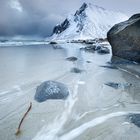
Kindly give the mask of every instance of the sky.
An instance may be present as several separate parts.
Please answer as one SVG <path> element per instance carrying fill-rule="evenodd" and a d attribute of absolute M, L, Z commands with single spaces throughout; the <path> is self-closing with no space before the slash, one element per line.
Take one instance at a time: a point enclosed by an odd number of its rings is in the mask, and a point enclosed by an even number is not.
<path fill-rule="evenodd" d="M 79 9 L 83 2 L 89 2 L 107 9 L 115 11 L 119 11 L 124 13 L 129 16 L 130 16 L 136 13 L 140 13 L 140 0 L 0 0 L 0 38 L 46 38 L 46 37 L 51 35 L 52 33 L 53 27 L 57 24 L 61 23 L 70 13 L 75 13 L 75 11 Z"/>

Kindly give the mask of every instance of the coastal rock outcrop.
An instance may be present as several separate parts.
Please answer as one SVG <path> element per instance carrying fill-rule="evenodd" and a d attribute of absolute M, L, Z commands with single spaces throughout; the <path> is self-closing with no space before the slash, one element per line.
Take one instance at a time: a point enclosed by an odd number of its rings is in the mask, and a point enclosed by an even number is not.
<path fill-rule="evenodd" d="M 112 51 L 114 56 L 116 56 L 133 61 L 139 62 L 140 64 L 140 14 L 136 14 L 134 15 L 126 21 L 124 22 L 122 22 L 113 26 L 107 34 L 107 36 L 108 40 L 112 47 Z"/>
<path fill-rule="evenodd" d="M 93 52 L 97 51 L 97 53 L 102 54 L 109 54 L 110 52 L 109 48 L 105 47 L 102 45 L 90 45 L 83 48 L 81 48 L 79 49 L 87 52 L 95 53 Z"/>

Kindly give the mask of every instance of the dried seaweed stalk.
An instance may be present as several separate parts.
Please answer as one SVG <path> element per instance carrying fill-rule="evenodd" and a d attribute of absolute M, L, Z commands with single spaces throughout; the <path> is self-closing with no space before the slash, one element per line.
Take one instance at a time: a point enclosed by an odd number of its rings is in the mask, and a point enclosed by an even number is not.
<path fill-rule="evenodd" d="M 25 118 L 31 109 L 32 107 L 32 102 L 30 102 L 30 105 L 28 109 L 22 118 L 20 122 L 16 132 L 15 135 L 19 135 L 21 131 L 20 129 L 23 122 Z"/>

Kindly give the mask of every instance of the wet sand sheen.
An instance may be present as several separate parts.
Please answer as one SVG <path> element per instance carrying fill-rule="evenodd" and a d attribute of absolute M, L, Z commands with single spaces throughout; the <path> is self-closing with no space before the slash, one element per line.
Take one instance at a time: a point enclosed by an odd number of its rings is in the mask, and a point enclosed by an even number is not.
<path fill-rule="evenodd" d="M 87 53 L 79 50 L 82 44 L 62 44 L 63 49 L 54 50 L 51 46 L 31 46 L 6 48 L 2 48 L 1 51 L 5 57 L 0 62 L 1 67 L 3 67 L 5 62 L 11 61 L 5 67 L 0 69 L 2 78 L 0 81 L 1 85 L 0 90 L 0 106 L 1 104 L 0 112 L 0 140 L 17 140 L 15 139 L 23 140 L 47 140 L 45 139 L 54 140 L 74 140 L 72 139 L 80 140 L 91 139 L 100 140 L 104 139 L 107 140 L 117 136 L 119 131 L 118 140 L 125 136 L 130 139 L 135 138 L 124 131 L 130 130 L 128 132 L 132 130 L 136 132 L 140 129 L 131 123 L 121 125 L 126 121 L 125 116 L 129 113 L 133 113 L 140 112 L 139 105 L 140 100 L 138 92 L 139 92 L 140 82 L 138 78 L 124 71 L 116 69 L 110 69 L 99 66 L 103 65 L 107 65 L 107 63 L 111 58 L 111 54 L 103 55 Z M 34 100 L 34 96 L 36 88 L 42 82 L 48 80 L 55 80 L 66 84 L 70 91 L 70 95 L 67 100 L 63 101 L 59 100 L 49 100 L 43 103 L 38 103 Z M 17 137 L 14 134 L 18 125 L 19 121 L 26 110 L 30 101 L 33 101 L 33 108 L 25 120 L 21 129 L 22 131 L 21 135 Z M 117 89 L 117 90 L 105 85 L 106 82 L 129 83 L 133 85 L 130 89 Z M 83 73 L 72 73 L 71 69 L 75 67 L 82 69 Z M 70 57 L 74 56 L 78 58 L 78 60 L 74 62 L 66 61 L 66 58 Z M 19 55 L 15 57 L 15 53 L 19 53 Z M 120 130 L 115 133 L 117 127 Z M 11 67 L 11 71 L 9 73 L 9 67 Z M 139 133 L 134 134 L 139 137 Z M 92 63 L 87 63 L 88 60 Z M 22 59 L 22 65 L 20 64 Z M 4 75 L 10 75 L 5 77 Z M 125 133 L 120 133 L 121 131 Z"/>

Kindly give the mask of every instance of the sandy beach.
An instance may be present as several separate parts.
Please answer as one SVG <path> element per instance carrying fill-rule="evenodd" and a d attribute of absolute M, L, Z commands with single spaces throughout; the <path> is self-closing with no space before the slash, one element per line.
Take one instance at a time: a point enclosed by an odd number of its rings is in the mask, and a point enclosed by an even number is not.
<path fill-rule="evenodd" d="M 140 65 L 136 64 L 125 64 L 120 66 L 116 69 L 107 68 L 102 66 L 108 66 L 112 56 L 111 53 L 103 55 L 96 53 L 98 52 L 92 53 L 82 51 L 78 48 L 84 47 L 84 45 L 79 43 L 79 44 L 70 43 L 68 44 L 57 44 L 57 48 L 52 45 L 41 45 L 19 46 L 14 46 L 0 47 L 0 123 L 0 140 L 92 140 L 90 139 L 99 140 L 126 140 L 139 140 L 140 135 L 139 128 L 127 119 L 127 115 L 131 113 L 140 113 L 140 86 L 139 69 Z M 48 100 L 42 103 L 38 103 L 34 99 L 35 92 L 38 85 L 47 80 L 54 80 L 65 84 L 70 89 L 70 94 L 67 100 Z M 32 108 L 31 110 L 25 119 L 21 127 L 21 133 L 18 137 L 14 134 L 23 115 L 29 106 L 30 102 L 32 102 Z M 76 62 L 69 62 L 65 59 L 72 56 L 79 58 Z M 119 83 L 118 88 L 114 88 L 106 84 L 110 82 Z M 81 69 L 82 73 L 74 73 L 70 71 L 75 67 Z"/>

